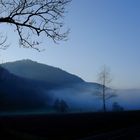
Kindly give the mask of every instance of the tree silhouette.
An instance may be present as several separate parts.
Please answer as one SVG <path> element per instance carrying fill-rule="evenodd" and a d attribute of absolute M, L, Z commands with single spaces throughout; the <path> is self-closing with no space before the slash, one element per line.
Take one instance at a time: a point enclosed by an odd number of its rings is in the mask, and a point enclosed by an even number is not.
<path fill-rule="evenodd" d="M 60 103 L 60 111 L 63 112 L 67 112 L 69 108 L 66 102 L 67 101 L 61 100 Z"/>
<path fill-rule="evenodd" d="M 58 110 L 56 111 L 60 110 L 60 103 L 59 99 L 56 99 L 53 106 L 55 110 Z"/>
<path fill-rule="evenodd" d="M 63 18 L 66 11 L 66 5 L 72 0 L 0 0 L 0 23 L 9 23 L 6 25 L 14 25 L 16 31 L 19 37 L 19 44 L 24 47 L 29 48 L 34 48 L 40 51 L 40 50 L 37 46 L 41 43 L 37 40 L 35 40 L 35 36 L 39 37 L 41 35 L 46 35 L 50 38 L 55 42 L 66 39 L 69 30 L 65 31 L 64 32 L 63 25 Z M 2 35 L 3 39 L 0 44 L 4 49 L 7 45 L 3 45 L 6 40 L 6 36 L 5 39 Z"/>
<path fill-rule="evenodd" d="M 56 99 L 54 103 L 54 106 L 53 106 L 56 111 L 63 113 L 68 111 L 69 107 L 66 102 L 62 99 L 63 100 Z"/>
<path fill-rule="evenodd" d="M 115 91 L 107 87 L 109 83 L 111 83 L 112 80 L 111 77 L 109 69 L 105 66 L 104 65 L 103 69 L 101 69 L 100 73 L 98 75 L 98 80 L 102 86 L 102 89 L 101 87 L 99 93 L 96 94 L 102 99 L 103 103 L 103 111 L 106 112 L 107 111 L 106 104 L 106 100 L 110 99 L 111 98 L 116 97 L 116 94 L 113 92 Z"/>
<path fill-rule="evenodd" d="M 114 102 L 112 106 L 112 111 L 116 111 L 114 112 L 118 111 L 116 112 L 120 111 L 124 111 L 124 108 L 121 106 L 116 102 Z"/>

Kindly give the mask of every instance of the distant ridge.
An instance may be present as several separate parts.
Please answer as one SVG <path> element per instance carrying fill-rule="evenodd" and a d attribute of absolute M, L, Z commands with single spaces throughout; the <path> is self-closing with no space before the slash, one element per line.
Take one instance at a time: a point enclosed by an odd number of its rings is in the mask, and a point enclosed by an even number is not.
<path fill-rule="evenodd" d="M 75 83 L 84 82 L 84 80 L 77 76 L 69 73 L 65 71 L 55 67 L 39 63 L 28 59 L 23 59 L 25 60 L 20 60 L 13 62 L 8 62 L 0 65 L 12 73 L 18 76 L 30 79 L 35 80 L 41 81 L 54 84 L 62 84 Z"/>

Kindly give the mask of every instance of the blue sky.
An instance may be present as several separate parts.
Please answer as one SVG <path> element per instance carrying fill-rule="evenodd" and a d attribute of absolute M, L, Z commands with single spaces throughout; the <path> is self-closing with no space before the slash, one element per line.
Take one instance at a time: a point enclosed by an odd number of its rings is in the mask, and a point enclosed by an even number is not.
<path fill-rule="evenodd" d="M 73 0 L 68 8 L 68 12 L 65 18 L 65 27 L 71 29 L 69 36 L 69 40 L 65 42 L 59 42 L 59 44 L 55 44 L 44 36 L 42 39 L 43 43 L 40 45 L 47 50 L 40 53 L 36 51 L 31 49 L 27 49 L 19 48 L 17 42 L 18 40 L 16 34 L 11 26 L 2 24 L 0 26 L 0 30 L 4 32 L 9 37 L 8 42 L 12 45 L 5 51 L 1 50 L 0 55 L 0 61 L 11 61 L 28 58 L 39 62 L 55 66 L 63 69 L 69 72 L 77 75 L 81 77 L 86 81 L 95 82 L 97 81 L 97 75 L 100 69 L 103 65 L 107 65 L 110 68 L 113 79 L 111 86 L 117 88 L 140 88 L 140 65 L 139 61 L 140 55 L 140 1 L 138 0 Z"/>

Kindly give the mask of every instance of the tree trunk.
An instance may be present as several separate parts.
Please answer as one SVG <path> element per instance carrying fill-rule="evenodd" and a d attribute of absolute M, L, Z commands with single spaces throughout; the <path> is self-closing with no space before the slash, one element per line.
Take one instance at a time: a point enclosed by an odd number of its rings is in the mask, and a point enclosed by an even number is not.
<path fill-rule="evenodd" d="M 105 93 L 105 85 L 103 85 L 103 111 L 106 112 L 106 106 Z"/>

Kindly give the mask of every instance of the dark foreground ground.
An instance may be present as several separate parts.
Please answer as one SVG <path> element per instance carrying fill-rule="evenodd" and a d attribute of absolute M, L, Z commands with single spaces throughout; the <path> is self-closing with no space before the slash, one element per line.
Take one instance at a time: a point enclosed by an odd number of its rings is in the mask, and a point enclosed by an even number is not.
<path fill-rule="evenodd" d="M 63 140 L 100 140 L 98 139 L 104 140 L 129 139 L 136 140 L 140 140 L 140 111 L 132 111 L 130 112 L 98 113 L 65 114 L 58 114 L 52 115 L 54 114 L 44 115 L 23 115 L 1 116 L 0 119 L 0 140 L 10 139 L 17 140 L 15 139 L 22 140 L 52 140 L 50 139 Z"/>

